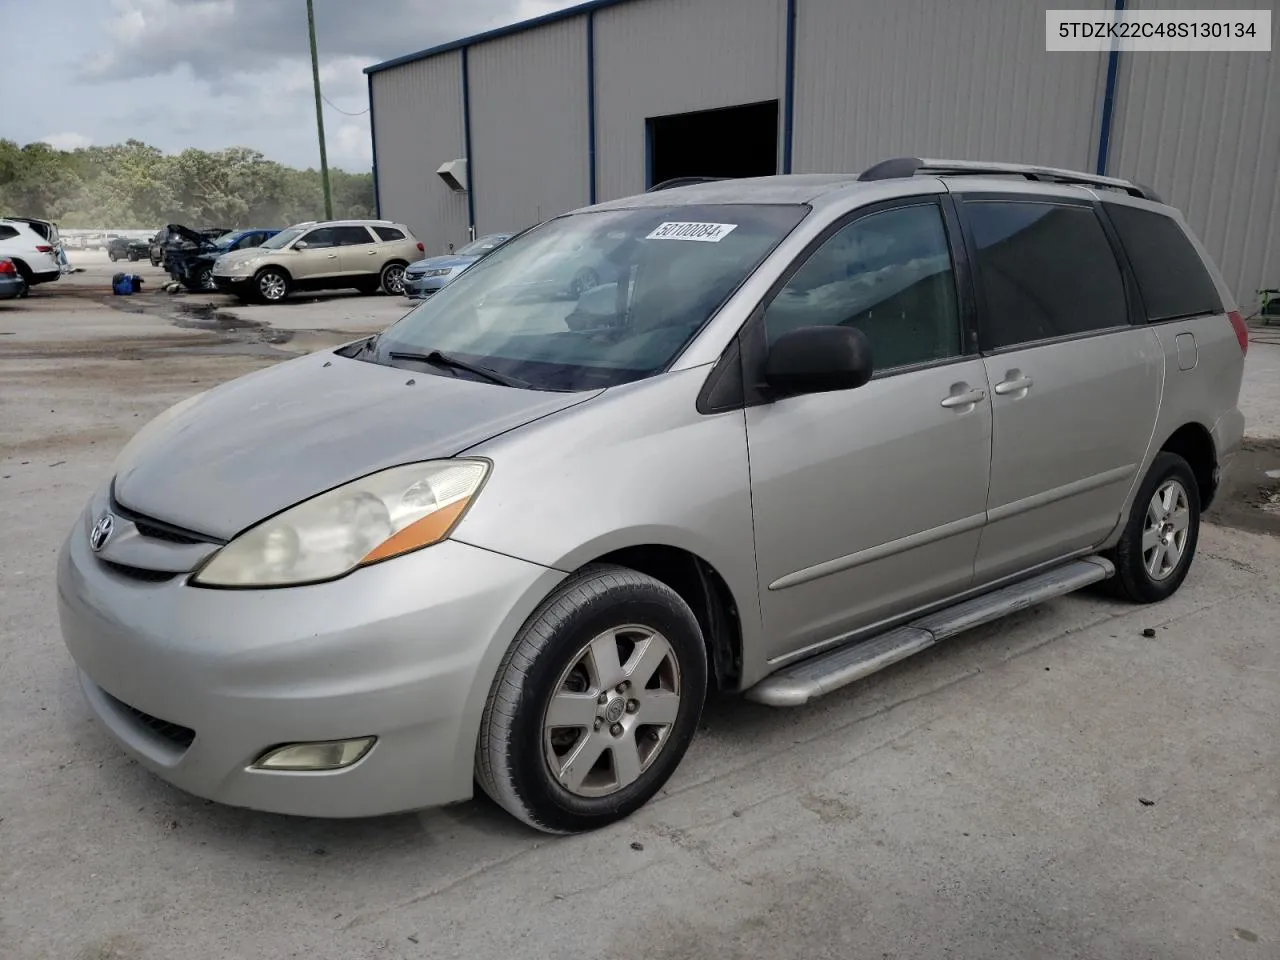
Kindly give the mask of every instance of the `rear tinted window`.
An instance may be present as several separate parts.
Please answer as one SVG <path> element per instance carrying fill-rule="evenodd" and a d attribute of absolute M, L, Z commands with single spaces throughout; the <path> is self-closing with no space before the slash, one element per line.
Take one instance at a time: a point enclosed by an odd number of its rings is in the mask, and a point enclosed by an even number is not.
<path fill-rule="evenodd" d="M 5 225 L 0 225 L 0 240 L 11 239 L 19 236 L 19 232 L 12 227 Z"/>
<path fill-rule="evenodd" d="M 1157 321 L 1189 316 L 1222 312 L 1222 303 L 1215 286 L 1199 255 L 1177 222 L 1166 215 L 1118 204 L 1106 204 L 1106 210 L 1120 236 L 1135 275 L 1148 319 Z"/>
<path fill-rule="evenodd" d="M 982 201 L 963 204 L 977 247 L 978 283 L 986 301 L 980 336 L 985 350 L 1123 326 L 1129 321 L 1121 271 L 1105 232 L 1092 208 L 1039 202 Z"/>
<path fill-rule="evenodd" d="M 367 229 L 361 226 L 340 226 L 333 228 L 336 245 L 343 246 L 368 244 L 373 242 Z"/>
<path fill-rule="evenodd" d="M 393 228 L 380 226 L 374 226 L 374 231 L 382 241 L 396 241 L 404 239 L 404 235 L 402 231 Z"/>

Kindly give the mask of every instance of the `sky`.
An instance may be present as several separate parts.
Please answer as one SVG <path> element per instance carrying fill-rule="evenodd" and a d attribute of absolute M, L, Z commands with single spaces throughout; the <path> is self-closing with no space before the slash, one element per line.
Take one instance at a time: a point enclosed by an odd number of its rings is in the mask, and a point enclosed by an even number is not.
<path fill-rule="evenodd" d="M 0 136 L 23 144 L 41 140 L 63 149 L 140 139 L 169 152 L 242 146 L 258 149 L 269 158 L 300 168 L 319 164 L 304 0 L 0 0 L 0 31 L 6 39 L 0 61 Z M 576 4 L 577 0 L 314 0 L 322 92 L 332 105 L 323 107 L 330 166 L 365 172 L 372 166 L 364 66 Z"/>

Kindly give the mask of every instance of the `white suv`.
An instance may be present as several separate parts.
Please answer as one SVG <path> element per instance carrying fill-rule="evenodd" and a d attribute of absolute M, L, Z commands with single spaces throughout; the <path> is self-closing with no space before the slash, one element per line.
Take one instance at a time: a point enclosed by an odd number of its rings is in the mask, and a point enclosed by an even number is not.
<path fill-rule="evenodd" d="M 62 274 L 62 262 L 57 239 L 50 240 L 40 234 L 28 223 L 22 220 L 0 219 L 0 256 L 11 259 L 29 287 L 59 279 Z"/>

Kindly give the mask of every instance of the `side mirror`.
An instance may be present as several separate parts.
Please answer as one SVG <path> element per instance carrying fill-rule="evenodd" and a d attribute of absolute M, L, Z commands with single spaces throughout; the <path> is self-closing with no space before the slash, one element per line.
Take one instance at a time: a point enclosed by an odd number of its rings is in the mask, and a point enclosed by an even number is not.
<path fill-rule="evenodd" d="M 856 328 L 840 326 L 815 326 L 796 329 L 783 335 L 773 344 L 766 358 L 764 376 L 767 384 L 781 394 L 794 395 L 846 390 L 861 387 L 871 379 L 873 367 L 870 345 L 864 333 Z"/>
<path fill-rule="evenodd" d="M 293 249 L 301 251 L 307 249 L 309 245 L 305 240 L 299 240 L 293 245 Z"/>

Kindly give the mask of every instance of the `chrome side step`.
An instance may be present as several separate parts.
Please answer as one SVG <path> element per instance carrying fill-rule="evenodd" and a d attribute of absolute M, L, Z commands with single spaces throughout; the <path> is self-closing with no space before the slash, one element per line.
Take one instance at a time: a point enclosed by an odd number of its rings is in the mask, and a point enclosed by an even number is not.
<path fill-rule="evenodd" d="M 781 669 L 745 692 L 746 698 L 772 707 L 791 707 L 801 705 L 887 667 L 956 634 L 1111 577 L 1115 573 L 1112 563 L 1098 555 L 1064 564 L 1024 580 L 978 596 L 863 641 L 843 646 Z"/>

